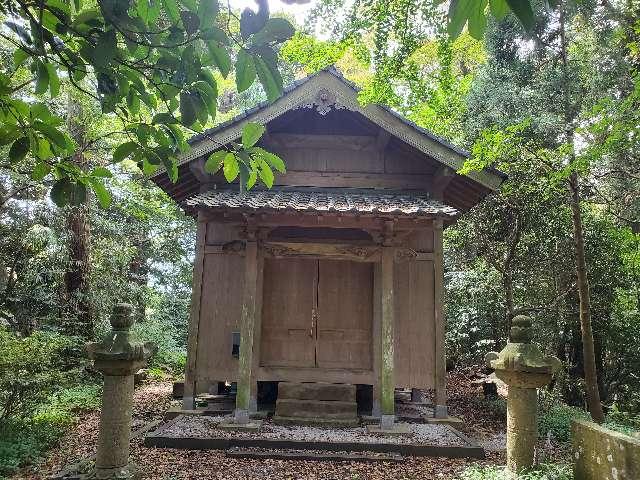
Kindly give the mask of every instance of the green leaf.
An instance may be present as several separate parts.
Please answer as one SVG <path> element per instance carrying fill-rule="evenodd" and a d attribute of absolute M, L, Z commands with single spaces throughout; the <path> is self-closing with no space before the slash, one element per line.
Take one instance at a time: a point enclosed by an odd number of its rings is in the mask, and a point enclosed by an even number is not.
<path fill-rule="evenodd" d="M 506 1 L 507 0 L 489 0 L 490 9 L 493 16 L 499 20 L 505 17 L 507 13 L 509 13 L 510 9 Z"/>
<path fill-rule="evenodd" d="M 53 202 L 59 207 L 63 207 L 69 204 L 73 195 L 74 186 L 71 182 L 67 177 L 63 177 L 55 182 L 50 192 L 50 196 Z"/>
<path fill-rule="evenodd" d="M 203 125 L 207 122 L 209 114 L 208 107 L 202 95 L 198 92 L 189 93 L 196 110 L 196 115 L 200 123 Z"/>
<path fill-rule="evenodd" d="M 49 74 L 47 69 L 45 65 L 40 61 L 36 61 L 36 80 L 35 93 L 39 95 L 45 93 L 48 88 L 49 82 Z"/>
<path fill-rule="evenodd" d="M 267 163 L 262 159 L 259 163 L 259 167 L 258 174 L 264 183 L 268 188 L 272 188 L 274 180 L 274 175 L 271 169 Z"/>
<path fill-rule="evenodd" d="M 34 129 L 41 132 L 47 137 L 56 145 L 63 150 L 67 150 L 71 146 L 65 135 L 60 131 L 51 125 L 38 120 L 35 120 L 33 124 Z"/>
<path fill-rule="evenodd" d="M 203 80 L 199 80 L 193 85 L 199 92 L 206 105 L 214 121 L 217 109 L 217 84 L 215 89 L 207 82 Z"/>
<path fill-rule="evenodd" d="M 224 161 L 224 159 L 228 152 L 224 150 L 220 150 L 215 152 L 210 155 L 205 163 L 204 168 L 207 173 L 212 174 L 216 173 L 220 168 Z"/>
<path fill-rule="evenodd" d="M 220 71 L 223 78 L 227 77 L 230 71 L 231 67 L 231 60 L 228 51 L 223 47 L 218 45 L 213 42 L 208 42 L 207 47 L 209 53 L 209 57 L 213 63 Z"/>
<path fill-rule="evenodd" d="M 149 176 L 156 172 L 158 170 L 159 166 L 150 162 L 145 158 L 142 163 L 142 169 L 143 173 L 145 176 Z"/>
<path fill-rule="evenodd" d="M 485 32 L 487 21 L 485 12 L 487 3 L 487 0 L 474 0 L 473 5 L 468 21 L 469 34 L 476 39 L 481 40 Z"/>
<path fill-rule="evenodd" d="M 13 56 L 14 66 L 17 68 L 23 64 L 30 56 L 28 53 L 23 50 L 19 48 L 14 51 Z"/>
<path fill-rule="evenodd" d="M 176 24 L 180 19 L 180 14 L 178 6 L 175 0 L 163 0 L 164 9 L 172 23 Z"/>
<path fill-rule="evenodd" d="M 77 182 L 72 184 L 72 188 L 70 200 L 72 204 L 77 206 L 85 203 L 87 199 L 87 189 L 84 183 Z"/>
<path fill-rule="evenodd" d="M 256 77 L 256 69 L 253 57 L 245 50 L 241 49 L 238 54 L 238 55 L 235 67 L 236 74 L 235 75 L 236 83 L 238 92 L 242 92 L 248 89 L 253 83 Z"/>
<path fill-rule="evenodd" d="M 213 23 L 215 20 L 219 10 L 218 0 L 200 0 L 198 7 L 197 13 L 202 25 L 207 24 Z"/>
<path fill-rule="evenodd" d="M 152 120 L 152 124 L 164 124 L 166 125 L 175 124 L 179 123 L 175 117 L 174 116 L 170 114 L 165 112 L 161 112 L 153 116 Z"/>
<path fill-rule="evenodd" d="M 239 167 L 238 162 L 235 156 L 232 152 L 226 152 L 223 162 L 224 163 L 223 172 L 225 177 L 228 182 L 232 182 L 238 175 L 239 171 Z"/>
<path fill-rule="evenodd" d="M 454 39 L 458 37 L 471 14 L 475 0 L 451 0 L 448 13 L 448 18 L 449 20 L 447 28 L 450 36 Z"/>
<path fill-rule="evenodd" d="M 242 143 L 245 149 L 248 149 L 254 146 L 266 130 L 264 126 L 257 123 L 249 122 L 244 125 L 242 133 Z"/>
<path fill-rule="evenodd" d="M 196 119 L 196 107 L 191 96 L 188 92 L 180 92 L 180 106 L 181 122 L 184 126 L 189 127 L 195 123 Z"/>
<path fill-rule="evenodd" d="M 530 0 L 506 0 L 509 6 L 515 15 L 520 21 L 524 28 L 527 32 L 531 32 L 535 24 L 535 19 Z"/>
<path fill-rule="evenodd" d="M 16 163 L 24 159 L 29 150 L 30 146 L 30 142 L 28 136 L 23 136 L 14 141 L 9 151 L 9 159 L 11 163 Z"/>
<path fill-rule="evenodd" d="M 99 36 L 95 48 L 92 53 L 92 63 L 99 68 L 106 68 L 118 53 L 116 31 L 112 29 L 102 32 Z"/>
<path fill-rule="evenodd" d="M 272 42 L 282 42 L 287 40 L 292 37 L 295 32 L 294 28 L 289 21 L 283 18 L 270 18 L 266 23 L 264 27 L 252 37 L 252 43 L 255 45 L 263 45 Z"/>
<path fill-rule="evenodd" d="M 263 58 L 255 57 L 255 64 L 258 77 L 267 95 L 268 100 L 271 102 L 275 101 L 282 93 L 282 79 L 277 69 L 273 69 L 267 64 Z"/>
<path fill-rule="evenodd" d="M 32 179 L 38 182 L 42 180 L 50 173 L 51 169 L 50 165 L 45 162 L 38 162 L 34 167 L 31 176 Z"/>
<path fill-rule="evenodd" d="M 282 173 L 286 173 L 286 169 L 284 161 L 278 156 L 259 147 L 254 147 L 251 149 L 251 153 L 261 159 L 265 160 L 271 167 L 275 168 L 278 172 Z"/>
<path fill-rule="evenodd" d="M 89 178 L 89 182 L 96 197 L 101 207 L 105 209 L 109 208 L 112 199 L 111 195 L 104 185 L 99 179 L 95 178 Z"/>
<path fill-rule="evenodd" d="M 172 183 L 176 183 L 178 178 L 178 172 L 177 159 L 170 157 L 163 157 L 162 160 L 163 163 L 167 172 L 167 174 Z"/>
<path fill-rule="evenodd" d="M 189 35 L 191 35 L 198 31 L 200 26 L 201 22 L 199 18 L 195 13 L 188 11 L 181 11 L 180 16 L 186 32 Z"/>
<path fill-rule="evenodd" d="M 60 89 L 60 81 L 58 76 L 57 71 L 54 65 L 50 63 L 46 63 L 46 68 L 48 72 L 50 94 L 52 98 L 58 96 Z"/>
<path fill-rule="evenodd" d="M 122 161 L 126 158 L 130 156 L 138 147 L 137 143 L 133 141 L 129 141 L 119 145 L 114 151 L 112 158 L 113 163 L 118 163 Z"/>
<path fill-rule="evenodd" d="M 112 174 L 107 168 L 99 166 L 93 169 L 90 174 L 91 176 L 96 177 L 108 178 L 112 178 Z"/>

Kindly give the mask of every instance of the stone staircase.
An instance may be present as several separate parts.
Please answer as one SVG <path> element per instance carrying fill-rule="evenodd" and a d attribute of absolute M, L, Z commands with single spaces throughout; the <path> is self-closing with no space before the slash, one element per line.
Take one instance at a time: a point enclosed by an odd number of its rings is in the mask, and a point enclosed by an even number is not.
<path fill-rule="evenodd" d="M 345 426 L 356 426 L 360 423 L 357 414 L 356 391 L 355 385 L 322 383 L 303 383 L 282 382 L 278 383 L 278 395 L 275 414 L 273 421 L 278 424 L 297 425 Z"/>

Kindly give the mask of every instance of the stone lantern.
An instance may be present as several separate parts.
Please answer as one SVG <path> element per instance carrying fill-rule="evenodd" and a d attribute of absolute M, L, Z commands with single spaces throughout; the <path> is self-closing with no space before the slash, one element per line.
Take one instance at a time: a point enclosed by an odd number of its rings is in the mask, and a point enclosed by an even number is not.
<path fill-rule="evenodd" d="M 507 467 L 510 472 L 517 474 L 532 467 L 537 436 L 537 389 L 550 383 L 553 374 L 561 368 L 561 363 L 557 358 L 543 355 L 538 346 L 532 343 L 531 318 L 524 316 L 515 316 L 510 331 L 510 341 L 500 353 L 491 352 L 486 355 L 487 365 L 495 370 L 496 376 L 508 385 L 507 413 Z"/>
<path fill-rule="evenodd" d="M 91 477 L 99 479 L 130 479 L 136 477 L 135 468 L 129 461 L 129 449 L 131 426 L 134 383 L 134 374 L 143 366 L 156 350 L 155 344 L 143 343 L 136 339 L 130 330 L 134 322 L 132 314 L 133 307 L 128 304 L 118 304 L 114 307 L 110 322 L 113 329 L 100 342 L 87 344 L 86 348 L 90 359 L 94 361 L 96 369 L 104 374 L 104 383 L 95 469 Z"/>

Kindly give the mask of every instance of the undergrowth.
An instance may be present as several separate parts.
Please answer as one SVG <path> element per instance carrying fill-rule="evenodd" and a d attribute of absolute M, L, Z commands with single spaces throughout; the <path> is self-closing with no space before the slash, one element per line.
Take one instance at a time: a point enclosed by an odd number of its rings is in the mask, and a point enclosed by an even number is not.
<path fill-rule="evenodd" d="M 519 475 L 516 477 L 510 476 L 506 471 L 504 467 L 490 466 L 486 466 L 480 467 L 474 466 L 466 468 L 459 478 L 459 480 L 573 480 L 573 474 L 570 466 L 561 464 L 542 464 L 535 467 L 533 471 Z"/>
<path fill-rule="evenodd" d="M 0 424 L 0 480 L 4 479 L 26 464 L 36 463 L 46 450 L 52 447 L 70 426 L 74 424 L 77 419 L 78 414 L 99 407 L 100 403 L 101 387 L 95 384 L 85 384 L 61 390 L 50 396 L 37 410 L 34 415 L 29 418 L 12 418 Z"/>

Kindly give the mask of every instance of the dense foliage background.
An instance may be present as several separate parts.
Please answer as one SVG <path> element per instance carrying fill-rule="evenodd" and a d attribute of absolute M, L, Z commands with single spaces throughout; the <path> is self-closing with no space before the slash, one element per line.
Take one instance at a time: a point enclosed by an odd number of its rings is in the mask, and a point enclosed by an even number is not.
<path fill-rule="evenodd" d="M 361 101 L 386 103 L 420 125 L 473 152 L 467 169 L 493 164 L 510 174 L 500 193 L 491 196 L 446 230 L 447 364 L 451 369 L 481 364 L 485 353 L 505 344 L 511 319 L 520 312 L 533 317 L 538 343 L 564 362 L 564 373 L 543 395 L 545 431 L 566 439 L 568 419 L 586 409 L 582 342 L 569 181 L 574 173 L 579 183 L 599 392 L 609 419 L 627 428 L 640 425 L 640 25 L 638 1 L 563 2 L 561 11 L 534 1 L 535 20 L 528 33 L 512 14 L 498 20 L 488 15 L 480 41 L 463 31 L 455 40 L 446 29 L 445 11 L 432 2 L 379 1 L 357 2 L 358 10 L 338 0 L 321 0 L 294 36 L 279 48 L 279 67 L 284 83 L 334 63 L 361 88 Z M 6 143 L 0 156 L 0 431 L 0 476 L 7 474 L 51 443 L 79 409 L 95 407 L 99 393 L 98 380 L 83 359 L 82 344 L 102 335 L 113 303 L 125 301 L 135 304 L 138 333 L 161 347 L 152 364 L 152 375 L 180 375 L 184 366 L 195 223 L 146 179 L 134 160 L 107 161 L 116 144 L 104 135 L 114 129 L 100 102 L 65 85 L 66 98 L 37 95 L 37 101 L 68 122 L 57 127 L 67 135 L 89 139 L 79 164 L 83 171 L 96 172 L 114 197 L 106 209 L 91 194 L 79 205 L 56 206 L 49 198 L 49 186 L 60 179 L 33 178 L 39 160 L 12 163 Z M 207 124 L 219 123 L 266 98 L 265 89 L 257 83 L 250 85 L 231 74 L 216 76 L 218 102 Z M 7 66 L 15 62 L 15 45 L 6 40 L 0 43 L 0 55 Z"/>

